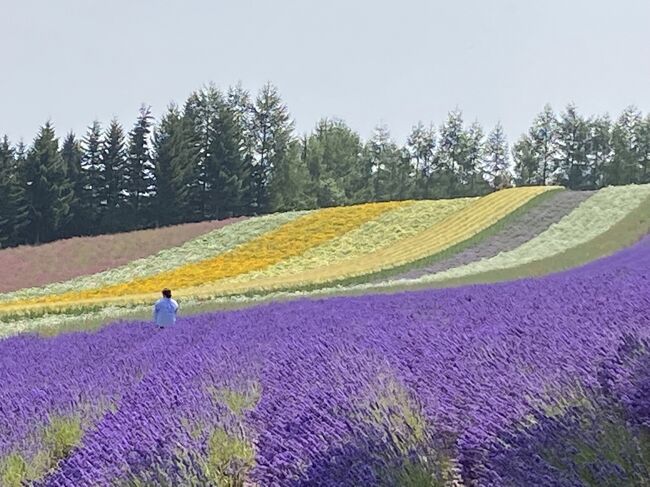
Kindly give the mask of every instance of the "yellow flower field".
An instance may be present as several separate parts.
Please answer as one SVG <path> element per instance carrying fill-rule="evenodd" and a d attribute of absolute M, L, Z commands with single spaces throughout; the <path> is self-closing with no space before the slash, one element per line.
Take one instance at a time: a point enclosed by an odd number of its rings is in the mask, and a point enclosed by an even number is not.
<path fill-rule="evenodd" d="M 239 283 L 221 282 L 182 291 L 182 295 L 195 297 L 216 296 L 260 291 L 260 292 L 304 286 L 325 284 L 337 280 L 359 276 L 408 263 L 440 252 L 475 235 L 542 193 L 555 188 L 551 187 L 523 187 L 496 192 L 477 200 L 435 225 L 420 233 L 401 240 L 390 246 L 355 259 L 349 259 L 303 272 Z"/>
<path fill-rule="evenodd" d="M 104 301 L 106 297 L 119 300 L 125 296 L 152 293 L 158 293 L 162 287 L 169 287 L 179 291 L 184 288 L 197 286 L 270 266 L 286 258 L 298 255 L 313 247 L 344 234 L 386 212 L 398 207 L 413 204 L 413 202 L 385 202 L 337 208 L 327 208 L 313 212 L 289 222 L 276 229 L 237 247 L 231 251 L 203 261 L 181 266 L 171 270 L 114 285 L 29 299 L 6 302 L 0 307 L 0 311 L 8 311 L 60 304 L 82 302 Z"/>
<path fill-rule="evenodd" d="M 418 234 L 472 203 L 478 198 L 458 198 L 446 200 L 429 200 L 417 201 L 407 205 L 402 205 L 381 215 L 377 218 L 367 222 L 357 228 L 323 244 L 312 248 L 301 254 L 281 261 L 274 265 L 261 270 L 239 275 L 226 281 L 229 283 L 249 281 L 257 279 L 297 273 L 317 268 L 347 259 L 357 258 L 394 244 L 400 240 Z"/>

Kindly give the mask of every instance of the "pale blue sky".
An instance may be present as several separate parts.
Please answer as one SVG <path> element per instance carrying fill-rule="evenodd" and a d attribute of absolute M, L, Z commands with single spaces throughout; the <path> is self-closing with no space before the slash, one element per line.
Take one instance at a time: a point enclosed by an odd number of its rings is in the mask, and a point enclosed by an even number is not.
<path fill-rule="evenodd" d="M 130 127 L 142 102 L 152 105 L 155 115 L 160 115 L 171 99 L 181 103 L 191 91 L 210 81 L 223 88 L 238 81 L 255 91 L 268 79 L 278 86 L 301 132 L 311 129 L 321 116 L 341 117 L 366 138 L 378 122 L 386 123 L 400 142 L 418 120 L 440 124 L 449 109 L 460 106 L 469 122 L 477 118 L 488 128 L 500 119 L 512 142 L 547 101 L 558 109 L 573 100 L 584 113 L 619 112 L 629 103 L 650 111 L 650 0 L 555 0 L 534 2 L 527 0 L 382 1 L 378 0 L 155 1 L 151 0 L 0 0 L 0 133 L 30 141 L 41 123 L 51 117 L 60 134 L 72 129 L 80 135 L 95 117 L 105 124 L 114 116 Z"/>

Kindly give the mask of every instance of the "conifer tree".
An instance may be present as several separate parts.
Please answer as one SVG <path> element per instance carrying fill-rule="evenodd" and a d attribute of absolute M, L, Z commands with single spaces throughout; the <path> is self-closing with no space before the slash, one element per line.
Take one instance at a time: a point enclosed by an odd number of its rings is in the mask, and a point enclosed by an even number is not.
<path fill-rule="evenodd" d="M 475 121 L 463 134 L 463 156 L 459 161 L 459 172 L 461 187 L 455 195 L 471 196 L 484 193 L 486 183 L 481 174 L 481 167 L 483 159 L 485 142 L 483 130 L 479 123 Z"/>
<path fill-rule="evenodd" d="M 454 110 L 449 113 L 447 119 L 441 126 L 439 133 L 439 141 L 436 156 L 439 162 L 439 173 L 436 178 L 439 182 L 437 190 L 433 196 L 441 198 L 456 196 L 460 192 L 461 180 L 461 169 L 465 163 L 466 151 L 466 139 L 461 110 Z"/>
<path fill-rule="evenodd" d="M 127 217 L 126 210 L 125 183 L 126 155 L 124 131 L 120 123 L 114 119 L 110 124 L 104 136 L 103 147 L 101 155 L 102 165 L 104 169 L 104 187 L 102 193 L 102 199 L 105 203 L 101 226 L 105 231 L 114 232 L 128 228 L 124 221 Z"/>
<path fill-rule="evenodd" d="M 637 135 L 639 126 L 642 122 L 642 117 L 640 111 L 635 107 L 631 106 L 626 108 L 612 128 L 611 142 L 613 153 L 611 161 L 605 168 L 604 175 L 604 181 L 605 185 L 618 185 L 634 183 L 638 181 L 640 172 L 639 157 L 639 149 Z"/>
<path fill-rule="evenodd" d="M 415 198 L 431 198 L 433 194 L 431 185 L 435 184 L 433 176 L 437 170 L 436 147 L 436 134 L 435 127 L 431 124 L 428 128 L 419 122 L 412 130 L 407 140 L 405 148 L 409 156 L 415 172 L 414 191 Z"/>
<path fill-rule="evenodd" d="M 255 159 L 251 174 L 256 191 L 254 204 L 257 211 L 264 212 L 297 208 L 305 199 L 308 182 L 306 168 L 300 168 L 300 157 L 295 157 L 296 149 L 292 147 L 293 137 L 293 125 L 287 107 L 281 99 L 277 89 L 272 84 L 268 83 L 260 91 L 255 102 L 254 113 L 254 123 Z M 291 179 L 291 174 L 297 175 L 295 179 Z"/>
<path fill-rule="evenodd" d="M 155 170 L 150 151 L 150 141 L 152 122 L 151 108 L 143 105 L 133 128 L 129 133 L 128 154 L 124 168 L 124 177 L 126 200 L 126 206 L 130 220 L 130 228 L 139 228 L 145 226 L 155 193 Z"/>
<path fill-rule="evenodd" d="M 562 115 L 558 125 L 557 135 L 558 145 L 558 166 L 555 181 L 571 189 L 585 189 L 588 185 L 587 175 L 589 171 L 589 160 L 587 154 L 589 142 L 589 132 L 587 123 L 578 113 L 575 105 L 569 104 Z"/>
<path fill-rule="evenodd" d="M 365 153 L 371 164 L 373 175 L 374 190 L 373 201 L 383 201 L 403 199 L 410 197 L 411 193 L 410 179 L 411 167 L 407 155 L 401 151 L 390 135 L 388 128 L 384 124 L 376 127 L 372 137 L 367 143 Z"/>
<path fill-rule="evenodd" d="M 64 139 L 61 149 L 61 155 L 67 172 L 67 176 L 71 183 L 72 196 L 70 203 L 70 214 L 68 223 L 63 232 L 65 236 L 78 236 L 84 234 L 84 221 L 85 217 L 83 209 L 84 187 L 84 181 L 82 169 L 82 165 L 83 151 L 80 143 L 72 132 L 69 132 Z"/>
<path fill-rule="evenodd" d="M 611 139 L 611 122 L 609 116 L 596 117 L 588 121 L 588 135 L 587 150 L 588 170 L 587 179 L 589 188 L 594 189 L 602 187 L 605 183 L 605 174 L 607 166 L 611 163 L 612 154 Z"/>
<path fill-rule="evenodd" d="M 101 220 L 103 216 L 105 202 L 104 202 L 105 174 L 102 158 L 102 150 L 103 152 L 101 127 L 98 121 L 94 121 L 89 127 L 85 136 L 82 142 L 83 153 L 82 160 L 82 170 L 81 175 L 83 186 L 83 190 L 80 196 L 80 204 L 81 212 L 84 216 L 82 226 L 84 233 L 94 233 L 99 228 Z"/>
<path fill-rule="evenodd" d="M 70 204 L 73 196 L 72 185 L 68 179 L 65 165 L 60 153 L 58 141 L 51 123 L 47 122 L 41 129 L 28 153 L 22 176 L 21 183 L 25 189 L 25 197 L 28 209 L 26 230 L 32 243 L 46 242 L 58 237 L 59 230 L 68 223 Z"/>
<path fill-rule="evenodd" d="M 509 152 L 507 140 L 501 123 L 497 123 L 493 130 L 489 134 L 486 141 L 483 162 L 483 171 L 486 178 L 492 189 L 497 189 L 509 185 L 510 177 L 509 169 L 510 165 L 509 160 Z"/>
<path fill-rule="evenodd" d="M 210 157 L 211 161 L 210 186 L 211 215 L 215 218 L 223 218 L 244 213 L 247 209 L 246 193 L 249 187 L 250 167 L 245 158 L 241 129 L 236 120 L 236 112 L 222 101 L 218 108 L 216 117 L 213 127 L 215 133 L 211 140 Z"/>
<path fill-rule="evenodd" d="M 27 223 L 27 211 L 26 202 L 24 198 L 24 189 L 19 182 L 18 166 L 16 158 L 16 152 L 11 145 L 7 136 L 5 135 L 0 142 L 0 248 L 6 247 L 21 243 L 19 240 L 20 232 Z"/>
<path fill-rule="evenodd" d="M 642 122 L 638 124 L 637 133 L 636 137 L 638 146 L 637 151 L 638 154 L 639 168 L 640 173 L 638 177 L 638 182 L 642 184 L 650 183 L 650 114 L 648 114 Z"/>
<path fill-rule="evenodd" d="M 243 88 L 240 83 L 232 87 L 230 87 L 227 94 L 226 102 L 235 122 L 238 135 L 240 155 L 244 165 L 244 172 L 246 175 L 243 192 L 240 196 L 240 205 L 242 214 L 250 214 L 253 210 L 255 206 L 256 190 L 254 183 L 253 176 L 255 156 L 255 108 L 248 91 Z"/>
<path fill-rule="evenodd" d="M 539 184 L 544 185 L 550 184 L 553 179 L 553 174 L 557 168 L 558 158 L 558 123 L 555 115 L 550 105 L 547 104 L 539 115 L 535 119 L 529 132 L 529 136 L 532 143 L 532 152 L 537 162 L 539 178 Z"/>

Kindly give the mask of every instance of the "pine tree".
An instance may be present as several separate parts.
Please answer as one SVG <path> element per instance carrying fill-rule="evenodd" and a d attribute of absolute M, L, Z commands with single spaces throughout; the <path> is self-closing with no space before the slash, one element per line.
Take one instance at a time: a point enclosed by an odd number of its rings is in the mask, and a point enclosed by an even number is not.
<path fill-rule="evenodd" d="M 636 107 L 630 106 L 624 110 L 612 129 L 612 143 L 613 155 L 610 163 L 605 169 L 605 185 L 621 185 L 634 183 L 638 181 L 640 172 L 639 161 L 639 149 L 637 137 L 638 128 L 642 121 L 641 113 Z"/>
<path fill-rule="evenodd" d="M 434 184 L 432 177 L 437 168 L 436 151 L 436 131 L 433 125 L 426 127 L 420 122 L 412 128 L 411 134 L 408 137 L 405 148 L 410 158 L 413 167 L 415 171 L 414 196 L 418 198 L 431 198 L 433 194 L 431 186 Z"/>
<path fill-rule="evenodd" d="M 578 113 L 575 105 L 569 104 L 562 115 L 557 129 L 558 159 L 557 173 L 554 181 L 573 190 L 580 189 L 585 189 L 589 184 L 587 177 L 589 160 L 587 153 L 589 144 L 589 128 L 587 123 Z"/>
<path fill-rule="evenodd" d="M 83 219 L 82 232 L 89 234 L 95 234 L 100 225 L 105 206 L 104 195 L 104 190 L 106 186 L 105 177 L 105 169 L 102 159 L 102 140 L 101 127 L 98 121 L 94 121 L 88 129 L 87 133 L 82 142 L 83 149 L 81 179 L 83 186 L 80 196 L 79 206 Z"/>
<path fill-rule="evenodd" d="M 38 243 L 49 241 L 58 237 L 59 231 L 67 222 L 70 210 L 70 203 L 73 197 L 72 184 L 67 177 L 65 164 L 59 151 L 58 141 L 51 123 L 47 122 L 41 129 L 28 154 L 23 173 L 21 183 L 25 189 L 25 198 L 27 202 L 28 212 L 27 219 L 29 223 L 26 228 L 31 242 Z"/>
<path fill-rule="evenodd" d="M 127 216 L 125 209 L 126 205 L 125 196 L 125 180 L 126 156 L 124 130 L 119 122 L 114 119 L 110 124 L 104 136 L 103 147 L 101 155 L 102 165 L 104 169 L 104 187 L 102 191 L 102 199 L 105 203 L 100 228 L 111 233 L 129 228 L 123 223 Z"/>
<path fill-rule="evenodd" d="M 83 151 L 80 142 L 76 139 L 75 134 L 71 132 L 66 135 L 61 148 L 61 155 L 67 171 L 67 176 L 71 183 L 72 195 L 70 203 L 70 216 L 68 224 L 63 231 L 65 236 L 78 236 L 84 234 L 84 225 L 85 215 L 83 209 L 84 187 L 84 179 L 82 169 L 82 165 Z"/>
<path fill-rule="evenodd" d="M 550 105 L 547 104 L 539 115 L 535 119 L 529 133 L 530 140 L 532 141 L 532 151 L 537 161 L 540 184 L 545 185 L 550 183 L 557 166 L 558 152 L 558 125 L 556 117 Z"/>
<path fill-rule="evenodd" d="M 507 140 L 500 121 L 489 134 L 485 146 L 483 161 L 483 171 L 491 188 L 494 189 L 499 189 L 510 185 L 510 173 L 509 150 Z"/>
<path fill-rule="evenodd" d="M 124 176 L 126 200 L 126 207 L 128 211 L 130 228 L 141 228 L 146 226 L 151 208 L 152 202 L 155 196 L 155 168 L 151 158 L 150 145 L 152 118 L 150 107 L 143 105 L 133 129 L 129 133 L 128 154 L 124 170 Z"/>

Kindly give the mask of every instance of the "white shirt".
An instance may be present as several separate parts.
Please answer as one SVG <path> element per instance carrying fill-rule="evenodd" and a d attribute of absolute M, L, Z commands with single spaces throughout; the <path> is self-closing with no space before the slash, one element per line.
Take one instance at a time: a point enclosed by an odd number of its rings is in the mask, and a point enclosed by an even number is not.
<path fill-rule="evenodd" d="M 156 302 L 154 306 L 153 318 L 157 325 L 163 327 L 169 326 L 174 324 L 176 320 L 176 315 L 180 305 L 173 299 L 163 297 Z"/>

